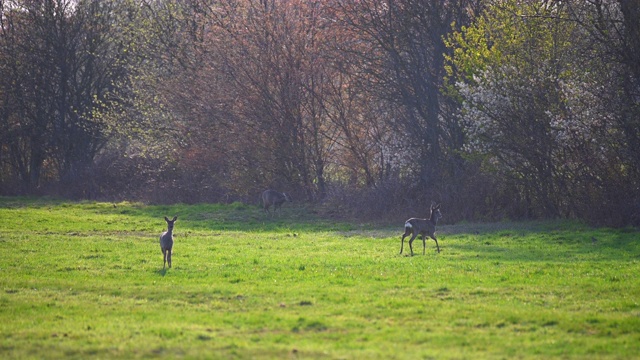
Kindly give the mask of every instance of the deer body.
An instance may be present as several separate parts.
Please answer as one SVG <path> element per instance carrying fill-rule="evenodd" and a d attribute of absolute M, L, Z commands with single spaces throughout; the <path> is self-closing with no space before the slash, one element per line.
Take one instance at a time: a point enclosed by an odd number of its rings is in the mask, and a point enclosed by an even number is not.
<path fill-rule="evenodd" d="M 261 197 L 263 206 L 263 210 L 270 214 L 269 208 L 272 206 L 274 207 L 274 215 L 276 211 L 285 202 L 292 202 L 291 198 L 285 193 L 283 193 L 273 190 L 267 190 L 263 192 Z"/>
<path fill-rule="evenodd" d="M 172 234 L 175 221 L 178 219 L 176 215 L 171 221 L 165 216 L 164 218 L 167 223 L 167 227 L 168 227 L 167 231 L 162 233 L 160 237 L 160 244 L 162 253 L 164 258 L 163 269 L 165 269 L 167 262 L 170 269 L 172 266 L 171 258 L 172 252 L 173 243 L 174 243 Z"/>
<path fill-rule="evenodd" d="M 436 205 L 431 204 L 431 213 L 429 219 L 424 219 L 414 218 L 408 219 L 405 223 L 405 231 L 402 237 L 400 254 L 402 254 L 405 237 L 412 235 L 409 241 L 411 256 L 413 256 L 412 244 L 415 238 L 419 235 L 422 237 L 423 245 L 423 256 L 426 251 L 426 235 L 433 239 L 436 243 L 438 253 L 440 252 L 438 242 L 435 233 L 437 221 L 442 217 L 440 210 L 440 204 Z"/>

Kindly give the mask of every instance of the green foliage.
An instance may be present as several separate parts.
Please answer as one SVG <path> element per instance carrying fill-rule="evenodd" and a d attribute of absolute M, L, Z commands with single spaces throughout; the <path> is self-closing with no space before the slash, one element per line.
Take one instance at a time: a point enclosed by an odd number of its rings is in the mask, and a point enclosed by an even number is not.
<path fill-rule="evenodd" d="M 624 147 L 635 142 L 620 142 L 629 127 L 617 125 L 626 123 L 630 112 L 612 110 L 612 103 L 629 103 L 628 99 L 615 99 L 621 92 L 608 80 L 625 70 L 615 68 L 602 54 L 594 54 L 605 51 L 593 42 L 593 30 L 578 21 L 567 21 L 576 16 L 575 3 L 538 1 L 528 2 L 510 0 L 490 4 L 472 24 L 450 34 L 447 44 L 453 54 L 448 59 L 448 91 L 461 105 L 459 122 L 465 134 L 464 150 L 480 163 L 482 169 L 495 175 L 498 192 L 506 192 L 511 216 L 576 217 L 603 224 L 619 225 L 633 223 L 637 213 L 637 190 L 623 185 L 635 183 L 637 176 L 628 170 L 626 154 L 634 152 L 630 149 L 619 151 Z M 616 199 L 604 210 L 603 205 L 609 199 Z M 614 22 L 615 10 L 608 21 Z"/>
<path fill-rule="evenodd" d="M 243 205 L 146 206 L 134 203 L 71 203 L 48 199 L 0 198 L 0 339 L 1 358 L 101 357 L 114 358 L 285 358 L 289 356 L 311 358 L 629 358 L 640 352 L 639 252 L 636 229 L 594 229 L 575 223 L 560 222 L 450 225 L 439 230 L 442 253 L 437 254 L 429 241 L 427 256 L 398 256 L 401 229 L 329 222 L 316 218 L 302 208 L 286 207 L 281 215 L 269 218 L 256 207 Z M 180 215 L 175 229 L 174 268 L 163 271 L 158 239 L 165 226 L 162 215 Z"/>
<path fill-rule="evenodd" d="M 461 81 L 475 84 L 479 78 L 486 76 L 485 71 L 489 71 L 492 76 L 507 77 L 515 75 L 504 70 L 507 69 L 518 69 L 517 76 L 525 80 L 531 76 L 552 75 L 561 77 L 563 74 L 559 71 L 572 65 L 576 60 L 574 53 L 573 38 L 576 34 L 576 24 L 565 20 L 566 10 L 561 4 L 551 5 L 541 2 L 529 2 L 525 4 L 519 1 L 508 1 L 489 6 L 473 23 L 449 34 L 445 42 L 446 46 L 452 50 L 452 55 L 446 55 L 449 82 Z"/>

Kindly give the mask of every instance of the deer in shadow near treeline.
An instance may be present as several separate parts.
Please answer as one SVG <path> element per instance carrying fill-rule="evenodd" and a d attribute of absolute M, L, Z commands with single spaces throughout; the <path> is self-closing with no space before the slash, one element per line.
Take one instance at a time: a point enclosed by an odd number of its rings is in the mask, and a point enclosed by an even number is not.
<path fill-rule="evenodd" d="M 263 209 L 266 212 L 270 214 L 269 208 L 272 206 L 274 207 L 273 214 L 275 214 L 277 209 L 279 209 L 284 202 L 292 202 L 292 201 L 288 194 L 279 192 L 274 190 L 266 190 L 262 193 L 261 197 Z"/>
<path fill-rule="evenodd" d="M 413 256 L 412 244 L 415 238 L 419 235 L 421 235 L 423 243 L 423 255 L 425 254 L 426 248 L 426 236 L 431 237 L 436 243 L 438 253 L 440 252 L 438 242 L 435 236 L 436 225 L 438 220 L 442 218 L 442 215 L 440 211 L 440 204 L 436 205 L 433 202 L 430 208 L 430 217 L 426 219 L 413 218 L 409 219 L 405 222 L 405 231 L 402 237 L 400 254 L 404 253 L 403 252 L 404 239 L 411 234 L 412 235 L 409 241 L 411 256 Z"/>
<path fill-rule="evenodd" d="M 164 218 L 167 223 L 167 227 L 168 227 L 167 231 L 162 233 L 160 237 L 160 242 L 161 250 L 163 254 L 164 261 L 163 266 L 163 271 L 168 263 L 169 268 L 173 267 L 172 266 L 172 261 L 171 261 L 173 242 L 174 244 L 172 232 L 173 233 L 174 224 L 178 217 L 174 216 L 172 220 L 170 220 L 165 216 Z"/>

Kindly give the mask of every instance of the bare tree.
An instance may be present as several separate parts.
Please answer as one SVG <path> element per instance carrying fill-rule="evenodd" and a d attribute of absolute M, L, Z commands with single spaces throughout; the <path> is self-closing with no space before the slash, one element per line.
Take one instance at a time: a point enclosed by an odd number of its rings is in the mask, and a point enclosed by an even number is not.
<path fill-rule="evenodd" d="M 2 157 L 4 164 L 24 186 L 23 191 L 32 192 L 44 183 L 58 181 L 75 182 L 91 164 L 95 156 L 109 139 L 109 128 L 94 116 L 112 101 L 109 97 L 117 83 L 126 75 L 125 45 L 118 41 L 116 20 L 122 12 L 121 3 L 114 1 L 90 1 L 52 0 L 34 1 L 2 1 L 0 30 L 1 64 L 0 92 L 3 104 L 0 120 L 7 131 L 1 136 L 2 146 L 9 150 Z"/>
<path fill-rule="evenodd" d="M 407 151 L 413 152 L 414 171 L 422 186 L 431 188 L 435 185 L 440 185 L 452 152 L 461 146 L 459 134 L 451 131 L 460 131 L 446 124 L 448 118 L 441 115 L 442 102 L 440 91 L 444 74 L 444 55 L 446 51 L 442 37 L 450 31 L 452 23 L 460 24 L 466 21 L 471 1 L 424 1 L 414 0 L 392 1 L 367 1 L 340 1 L 338 6 L 342 15 L 341 19 L 352 32 L 371 45 L 371 51 L 356 53 L 367 66 L 363 69 L 376 96 L 398 106 L 399 116 L 388 120 L 390 125 L 407 139 Z"/>

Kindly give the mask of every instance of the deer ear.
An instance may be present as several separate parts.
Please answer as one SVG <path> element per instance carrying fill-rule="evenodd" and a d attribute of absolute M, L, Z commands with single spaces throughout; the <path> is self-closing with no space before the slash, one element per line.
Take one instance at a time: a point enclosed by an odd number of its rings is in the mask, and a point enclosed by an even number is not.
<path fill-rule="evenodd" d="M 177 214 L 176 217 L 175 215 L 172 221 L 176 221 L 178 218 Z"/>
<path fill-rule="evenodd" d="M 437 204 L 434 209 L 440 209 L 441 204 Z"/>
<path fill-rule="evenodd" d="M 164 216 L 165 221 L 169 222 L 171 220 L 167 219 L 169 218 L 165 216 L 165 218 Z"/>

